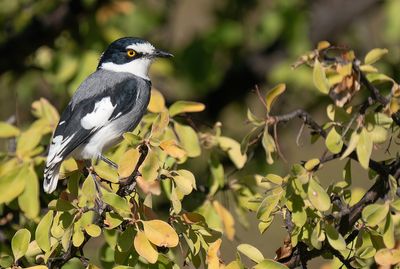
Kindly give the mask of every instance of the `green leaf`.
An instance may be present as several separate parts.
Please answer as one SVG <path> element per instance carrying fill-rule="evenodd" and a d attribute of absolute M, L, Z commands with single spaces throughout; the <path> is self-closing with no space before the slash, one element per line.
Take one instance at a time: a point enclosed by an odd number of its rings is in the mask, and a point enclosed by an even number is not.
<path fill-rule="evenodd" d="M 360 164 L 364 169 L 368 169 L 369 167 L 369 162 L 372 151 L 373 146 L 373 142 L 369 134 L 365 128 L 364 127 L 361 131 L 358 143 L 356 149 L 358 159 Z"/>
<path fill-rule="evenodd" d="M 171 117 L 173 117 L 178 114 L 190 112 L 200 112 L 204 110 L 205 108 L 204 104 L 196 102 L 186 101 L 177 101 L 169 107 L 169 113 Z"/>
<path fill-rule="evenodd" d="M 124 217 L 126 216 L 130 216 L 131 212 L 129 205 L 126 199 L 117 195 L 117 194 L 109 192 L 104 192 L 102 198 L 105 203 L 108 204 L 116 210 L 120 215 Z"/>
<path fill-rule="evenodd" d="M 363 209 L 362 214 L 362 219 L 366 222 L 368 226 L 373 227 L 377 225 L 383 221 L 386 217 L 388 213 L 389 209 L 389 205 L 387 204 L 370 204 Z"/>
<path fill-rule="evenodd" d="M 287 269 L 289 268 L 280 263 L 270 259 L 265 259 L 265 260 L 258 264 L 253 267 L 253 269 Z"/>
<path fill-rule="evenodd" d="M 169 123 L 169 117 L 168 110 L 164 110 L 160 113 L 159 113 L 157 117 L 153 123 L 151 131 L 151 135 L 154 137 L 158 137 L 162 135 L 167 127 Z"/>
<path fill-rule="evenodd" d="M 218 140 L 219 145 L 222 150 L 227 152 L 229 157 L 236 167 L 236 168 L 240 169 L 243 167 L 247 160 L 247 158 L 246 154 L 242 154 L 240 148 L 240 144 L 236 141 L 234 139 L 227 137 L 221 136 L 217 138 Z"/>
<path fill-rule="evenodd" d="M 201 153 L 201 149 L 199 140 L 198 136 L 196 132 L 192 127 L 180 124 L 176 122 L 174 124 L 174 128 L 178 137 L 178 141 L 179 140 L 182 147 L 186 152 L 188 157 L 198 157 Z"/>
<path fill-rule="evenodd" d="M 11 267 L 14 261 L 12 257 L 7 255 L 8 256 L 4 256 L 0 257 L 0 268 L 7 268 Z"/>
<path fill-rule="evenodd" d="M 19 229 L 14 235 L 11 241 L 11 246 L 15 261 L 19 259 L 24 256 L 28 249 L 29 244 L 31 237 L 29 230 L 25 229 Z"/>
<path fill-rule="evenodd" d="M 196 182 L 194 176 L 191 172 L 187 170 L 182 169 L 175 172 L 179 175 L 177 175 L 173 177 L 173 181 L 175 182 L 177 188 L 182 194 L 187 195 L 191 193 L 194 187 L 195 189 L 196 187 Z"/>
<path fill-rule="evenodd" d="M 308 198 L 313 206 L 318 210 L 321 211 L 327 211 L 330 207 L 331 206 L 331 202 L 329 196 L 326 192 L 313 177 L 309 181 L 307 193 L 308 194 Z"/>
<path fill-rule="evenodd" d="M 394 225 L 392 217 L 390 213 L 388 215 L 387 213 L 386 222 L 384 227 L 383 236 L 383 241 L 386 247 L 390 249 L 394 248 L 395 246 L 395 240 Z"/>
<path fill-rule="evenodd" d="M 325 73 L 324 69 L 319 61 L 316 59 L 314 64 L 313 73 L 313 80 L 314 84 L 319 91 L 325 94 L 327 94 L 329 91 L 330 86 Z"/>
<path fill-rule="evenodd" d="M 106 228 L 107 229 L 113 229 L 121 224 L 123 220 L 123 218 L 117 214 L 112 212 L 106 212 L 106 215 L 104 223 L 107 225 Z"/>
<path fill-rule="evenodd" d="M 277 206 L 283 193 L 284 192 L 280 192 L 270 195 L 266 196 L 260 205 L 257 211 L 257 218 L 262 221 L 267 221 L 269 218 L 274 209 L 276 209 Z"/>
<path fill-rule="evenodd" d="M 325 143 L 325 144 L 329 151 L 335 154 L 336 154 L 340 152 L 343 146 L 343 141 L 341 135 L 337 133 L 337 132 L 335 128 L 332 128 L 329 132 L 326 138 Z"/>
<path fill-rule="evenodd" d="M 332 226 L 330 224 L 326 224 L 325 226 L 325 230 L 328 240 L 329 244 L 335 249 L 340 250 L 338 251 L 345 250 L 346 250 L 346 243 L 344 239 L 341 234 L 339 234 L 337 230 Z"/>
<path fill-rule="evenodd" d="M 97 195 L 97 192 L 94 180 L 91 174 L 89 174 L 85 180 L 82 186 L 82 197 L 83 195 L 86 199 L 88 208 L 90 208 L 94 207 L 95 200 Z"/>
<path fill-rule="evenodd" d="M 25 214 L 29 219 L 33 219 L 37 217 L 39 213 L 40 208 L 39 199 L 39 184 L 37 176 L 32 166 L 27 166 L 25 171 L 19 175 L 19 180 L 25 180 L 25 187 L 23 192 L 18 198 L 18 203 L 20 208 Z"/>
<path fill-rule="evenodd" d="M 305 163 L 304 168 L 308 171 L 312 171 L 316 168 L 315 167 L 319 166 L 320 162 L 321 161 L 317 158 L 315 158 L 310 160 Z"/>
<path fill-rule="evenodd" d="M 249 244 L 241 244 L 237 246 L 237 250 L 249 258 L 253 261 L 257 263 L 259 263 L 263 261 L 264 259 L 264 257 L 262 253 L 255 247 Z"/>
<path fill-rule="evenodd" d="M 368 52 L 364 59 L 364 63 L 367 64 L 372 64 L 378 61 L 383 56 L 388 53 L 388 49 L 376 48 Z"/>
<path fill-rule="evenodd" d="M 20 134 L 20 130 L 16 127 L 12 125 L 5 122 L 0 122 L 0 138 L 8 138 L 17 136 Z"/>
<path fill-rule="evenodd" d="M 279 84 L 270 90 L 268 92 L 266 95 L 266 99 L 265 99 L 267 107 L 267 112 L 270 112 L 272 107 L 272 106 L 277 98 L 286 90 L 286 85 L 281 83 L 282 84 Z"/>
<path fill-rule="evenodd" d="M 50 243 L 50 229 L 52 224 L 53 218 L 53 211 L 48 211 L 39 223 L 36 229 L 35 235 L 35 239 L 40 248 L 45 252 L 49 252 L 51 244 Z"/>

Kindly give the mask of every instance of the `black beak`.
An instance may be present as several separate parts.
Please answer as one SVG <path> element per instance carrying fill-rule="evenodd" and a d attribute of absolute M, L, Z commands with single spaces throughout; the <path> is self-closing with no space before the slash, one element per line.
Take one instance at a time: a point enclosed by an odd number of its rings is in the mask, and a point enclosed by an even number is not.
<path fill-rule="evenodd" d="M 173 57 L 173 54 L 163 51 L 159 50 L 155 50 L 152 54 L 152 57 L 157 58 L 168 58 Z"/>

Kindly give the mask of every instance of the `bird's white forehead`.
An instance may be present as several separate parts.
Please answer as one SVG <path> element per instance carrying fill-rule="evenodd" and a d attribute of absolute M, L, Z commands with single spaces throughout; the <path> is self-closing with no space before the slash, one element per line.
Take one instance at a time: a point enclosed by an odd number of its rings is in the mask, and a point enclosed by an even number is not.
<path fill-rule="evenodd" d="M 155 49 L 154 46 L 149 43 L 136 43 L 138 44 L 133 44 L 126 47 L 128 49 L 132 49 L 138 52 L 145 53 L 150 53 L 154 52 Z"/>

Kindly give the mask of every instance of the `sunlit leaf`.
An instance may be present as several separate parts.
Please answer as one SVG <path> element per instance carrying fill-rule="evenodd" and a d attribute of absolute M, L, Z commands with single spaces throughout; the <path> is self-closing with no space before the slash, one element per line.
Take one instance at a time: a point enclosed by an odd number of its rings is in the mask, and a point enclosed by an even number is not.
<path fill-rule="evenodd" d="M 207 251 L 207 259 L 208 269 L 219 269 L 219 259 L 218 254 L 222 241 L 221 239 L 217 239 L 215 242 L 211 243 Z"/>
<path fill-rule="evenodd" d="M 151 131 L 152 137 L 158 137 L 164 134 L 165 130 L 167 127 L 169 123 L 169 117 L 168 110 L 165 109 L 158 114 L 154 122 L 153 122 Z"/>
<path fill-rule="evenodd" d="M 53 219 L 53 211 L 48 211 L 41 220 L 38 225 L 36 229 L 35 235 L 35 239 L 41 249 L 46 252 L 50 250 L 50 230 Z"/>
<path fill-rule="evenodd" d="M 178 101 L 174 103 L 169 107 L 169 112 L 171 117 L 173 117 L 178 114 L 190 112 L 200 112 L 204 110 L 205 108 L 204 104 L 196 102 L 186 101 Z"/>
<path fill-rule="evenodd" d="M 161 142 L 160 144 L 160 148 L 172 157 L 179 159 L 181 159 L 185 157 L 187 153 L 178 146 L 176 141 L 172 139 L 169 140 L 166 140 Z"/>
<path fill-rule="evenodd" d="M 28 165 L 24 165 L 21 167 L 17 167 L 7 173 L 1 177 L 0 184 L 0 190 L 8 190 L 3 192 L 0 196 L 0 204 L 9 202 L 13 200 L 21 194 L 24 190 L 26 184 L 26 180 L 21 180 L 20 178 L 26 179 L 29 173 L 29 169 Z"/>
<path fill-rule="evenodd" d="M 267 109 L 268 112 L 271 111 L 272 106 L 277 98 L 285 91 L 286 87 L 286 85 L 284 84 L 279 84 L 267 92 L 265 100 L 266 101 Z"/>
<path fill-rule="evenodd" d="M 314 84 L 319 91 L 325 94 L 327 94 L 329 91 L 329 83 L 326 77 L 326 75 L 324 69 L 319 61 L 316 59 L 314 64 L 313 73 L 313 80 Z"/>
<path fill-rule="evenodd" d="M 338 233 L 338 232 L 332 225 L 328 224 L 326 224 L 325 227 L 325 229 L 329 244 L 335 249 L 340 250 L 345 250 L 346 248 L 346 243 L 342 235 Z"/>
<path fill-rule="evenodd" d="M 137 148 L 131 148 L 122 155 L 119 162 L 118 163 L 118 173 L 120 177 L 125 178 L 130 176 L 133 172 L 139 159 L 140 154 Z"/>
<path fill-rule="evenodd" d="M 268 164 L 273 164 L 273 162 L 272 153 L 276 151 L 276 146 L 274 138 L 268 133 L 268 129 L 269 128 L 265 127 L 262 139 L 262 144 L 266 154 L 266 159 Z"/>
<path fill-rule="evenodd" d="M 263 261 L 264 259 L 264 257 L 262 253 L 255 247 L 249 244 L 241 244 L 237 246 L 237 250 L 249 258 L 253 261 L 257 263 L 259 263 Z"/>
<path fill-rule="evenodd" d="M 311 171 L 315 169 L 315 167 L 319 166 L 320 162 L 321 161 L 317 158 L 313 158 L 315 159 L 312 159 L 308 161 L 304 164 L 304 168 L 308 171 Z"/>
<path fill-rule="evenodd" d="M 258 264 L 253 267 L 253 269 L 287 269 L 289 268 L 280 263 L 270 259 L 265 259 L 265 260 Z"/>
<path fill-rule="evenodd" d="M 278 204 L 283 193 L 284 192 L 278 192 L 280 193 L 276 193 L 266 196 L 262 202 L 257 210 L 257 218 L 262 221 L 267 221 L 269 218 L 271 214 L 276 208 Z"/>
<path fill-rule="evenodd" d="M 174 125 L 175 130 L 179 140 L 182 147 L 186 152 L 188 157 L 196 157 L 200 155 L 201 153 L 201 149 L 199 140 L 198 136 L 196 132 L 192 127 L 184 125 L 178 124 L 180 123 L 175 122 Z"/>
<path fill-rule="evenodd" d="M 144 232 L 140 231 L 137 231 L 137 233 L 134 239 L 134 245 L 135 249 L 139 255 L 146 259 L 149 263 L 153 264 L 157 262 L 159 253 L 157 251 L 154 246 L 150 243 L 146 236 Z"/>
<path fill-rule="evenodd" d="M 223 223 L 224 231 L 227 238 L 232 241 L 234 239 L 235 233 L 235 222 L 233 217 L 231 213 L 222 205 L 217 201 L 215 199 L 212 204 Z"/>
<path fill-rule="evenodd" d="M 340 159 L 342 160 L 351 154 L 356 148 L 358 144 L 359 138 L 360 136 L 357 131 L 354 131 L 351 135 L 350 140 L 345 151 L 343 153 Z"/>
<path fill-rule="evenodd" d="M 7 138 L 14 137 L 20 134 L 20 130 L 16 127 L 8 123 L 4 122 L 0 122 L 0 138 Z"/>
<path fill-rule="evenodd" d="M 153 88 L 151 90 L 151 95 L 149 104 L 147 108 L 150 112 L 155 113 L 159 113 L 165 109 L 165 101 L 163 96 L 160 91 L 157 90 Z"/>
<path fill-rule="evenodd" d="M 308 198 L 313 206 L 317 209 L 321 211 L 325 211 L 329 209 L 331 205 L 331 202 L 329 196 L 326 192 L 317 181 L 313 178 L 312 177 L 309 181 L 308 190 L 307 189 Z"/>
<path fill-rule="evenodd" d="M 388 213 L 389 209 L 389 205 L 387 204 L 370 204 L 365 207 L 362 212 L 362 219 L 366 222 L 368 226 L 373 227 L 377 225 L 383 221 L 386 217 Z"/>
<path fill-rule="evenodd" d="M 103 195 L 102 200 L 107 204 L 114 208 L 118 214 L 119 213 L 122 216 L 129 216 L 131 212 L 130 207 L 126 199 L 123 198 L 114 193 L 108 192 L 103 192 Z"/>
<path fill-rule="evenodd" d="M 100 236 L 101 232 L 101 228 L 97 225 L 93 224 L 90 224 L 84 227 L 84 228 L 87 233 L 92 237 L 96 237 Z"/>
<path fill-rule="evenodd" d="M 29 230 L 25 229 L 19 229 L 14 235 L 11 241 L 11 246 L 15 261 L 16 260 L 17 260 L 24 256 L 28 249 L 28 247 L 31 237 Z"/>
<path fill-rule="evenodd" d="M 33 219 L 38 216 L 40 208 L 39 199 L 39 184 L 37 176 L 32 166 L 22 168 L 25 170 L 19 174 L 19 180 L 25 180 L 25 187 L 23 192 L 18 198 L 18 203 L 20 208 L 25 214 L 28 218 Z"/>
<path fill-rule="evenodd" d="M 383 56 L 388 53 L 388 49 L 376 48 L 368 52 L 364 59 L 364 64 L 372 64 L 379 60 Z"/>
<path fill-rule="evenodd" d="M 391 215 L 392 214 L 387 214 L 386 220 L 383 232 L 383 240 L 385 244 L 386 247 L 391 249 L 395 247 L 395 236 L 393 219 Z"/>
<path fill-rule="evenodd" d="M 163 221 L 159 220 L 151 220 L 149 221 L 142 221 L 144 229 L 144 233 L 149 241 L 157 246 L 164 247 L 174 247 L 178 245 L 179 239 L 177 234 L 173 228 L 167 223 Z"/>
<path fill-rule="evenodd" d="M 182 194 L 187 195 L 191 193 L 194 187 L 195 188 L 196 188 L 196 184 L 194 176 L 191 172 L 187 170 L 181 169 L 182 170 L 178 170 L 175 172 L 179 175 L 174 176 L 173 179 L 178 189 Z"/>
<path fill-rule="evenodd" d="M 360 134 L 359 140 L 356 149 L 358 159 L 360 164 L 364 169 L 368 169 L 369 167 L 369 162 L 372 151 L 373 146 L 373 142 L 369 134 L 365 128 L 363 128 Z"/>
<path fill-rule="evenodd" d="M 374 258 L 375 258 L 376 263 L 383 266 L 387 266 L 394 265 L 400 263 L 400 249 L 389 249 L 385 248 L 377 251 Z"/>
<path fill-rule="evenodd" d="M 238 169 L 241 169 L 244 165 L 246 163 L 247 157 L 246 155 L 241 153 L 240 148 L 240 144 L 236 141 L 233 139 L 228 137 L 220 136 L 218 139 L 219 146 L 220 146 L 222 150 L 227 152 L 229 157 Z"/>
<path fill-rule="evenodd" d="M 341 135 L 337 133 L 336 129 L 334 128 L 332 128 L 329 132 L 326 138 L 325 143 L 325 144 L 329 151 L 335 154 L 340 152 L 343 146 L 343 141 Z"/>

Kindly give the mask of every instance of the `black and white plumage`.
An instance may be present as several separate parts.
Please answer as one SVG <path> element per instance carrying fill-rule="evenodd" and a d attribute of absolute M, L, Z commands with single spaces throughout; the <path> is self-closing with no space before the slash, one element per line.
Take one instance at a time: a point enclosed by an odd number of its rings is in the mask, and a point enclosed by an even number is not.
<path fill-rule="evenodd" d="M 56 189 L 58 181 L 61 162 L 70 156 L 78 160 L 88 160 L 100 158 L 103 151 L 121 140 L 122 134 L 135 128 L 145 113 L 150 97 L 151 83 L 147 75 L 151 63 L 157 57 L 171 57 L 171 54 L 156 49 L 147 41 L 137 38 L 126 37 L 114 41 L 101 56 L 97 70 L 87 78 L 79 87 L 61 116 L 51 142 L 44 173 L 44 181 L 43 185 L 45 192 L 50 193 Z"/>

